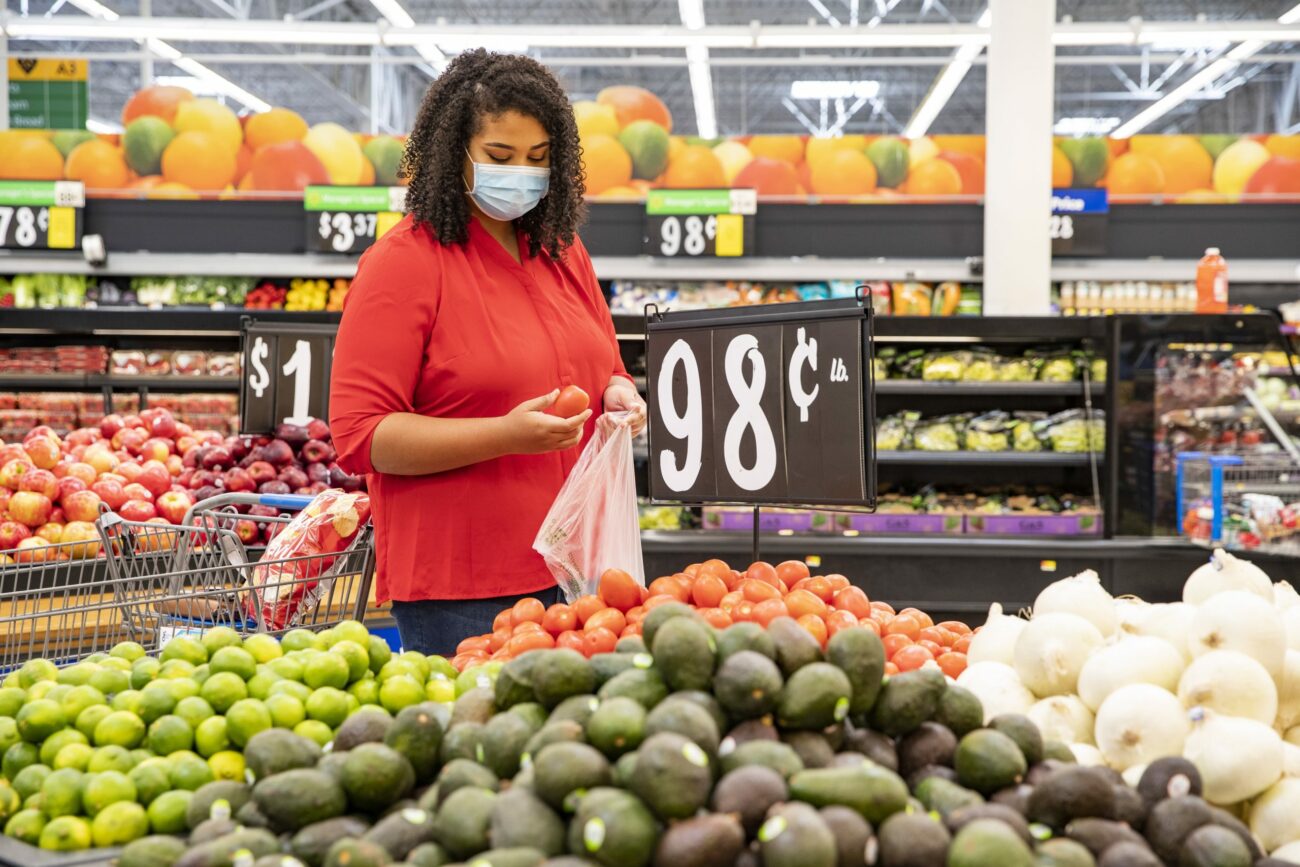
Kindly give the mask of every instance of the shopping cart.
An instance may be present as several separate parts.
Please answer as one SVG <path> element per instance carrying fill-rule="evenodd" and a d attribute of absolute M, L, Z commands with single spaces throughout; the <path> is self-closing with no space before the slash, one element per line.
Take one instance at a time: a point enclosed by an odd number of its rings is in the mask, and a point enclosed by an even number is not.
<path fill-rule="evenodd" d="M 1179 532 L 1193 542 L 1236 550 L 1264 551 L 1300 557 L 1300 464 L 1284 454 L 1233 455 L 1186 452 L 1177 454 L 1176 472 Z"/>
<path fill-rule="evenodd" d="M 264 549 L 251 543 L 271 536 L 290 521 L 290 517 L 240 513 L 235 507 L 260 505 L 282 510 L 302 510 L 312 497 L 224 494 L 196 504 L 180 525 L 128 521 L 108 511 L 97 522 L 100 539 L 40 549 L 48 559 L 40 564 L 16 564 L 0 572 L 0 673 L 38 656 L 65 665 L 129 639 L 153 653 L 178 634 L 200 635 L 216 626 L 228 626 L 243 634 L 262 632 L 277 634 L 296 628 L 323 629 L 364 616 L 375 566 L 371 525 L 362 526 L 344 551 L 268 560 Z"/>

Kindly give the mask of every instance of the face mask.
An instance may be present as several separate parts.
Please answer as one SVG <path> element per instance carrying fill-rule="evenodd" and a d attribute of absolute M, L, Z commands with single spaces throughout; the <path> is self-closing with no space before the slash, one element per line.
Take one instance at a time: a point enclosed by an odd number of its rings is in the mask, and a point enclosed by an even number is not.
<path fill-rule="evenodd" d="M 501 165 L 473 162 L 474 182 L 469 194 L 481 210 L 489 217 L 504 221 L 511 221 L 531 211 L 548 192 L 550 169 L 542 167 Z"/>

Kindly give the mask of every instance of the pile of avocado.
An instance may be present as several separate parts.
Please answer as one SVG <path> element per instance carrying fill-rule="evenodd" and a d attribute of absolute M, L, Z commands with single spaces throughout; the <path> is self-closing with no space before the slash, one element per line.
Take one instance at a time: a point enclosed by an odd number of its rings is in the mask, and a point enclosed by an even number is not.
<path fill-rule="evenodd" d="M 916 670 L 885 679 L 883 646 L 873 631 L 841 629 L 824 649 L 794 620 L 779 617 L 766 629 L 746 621 L 717 632 L 687 606 L 671 602 L 653 609 L 643 622 L 644 638 L 623 638 L 616 652 L 588 658 L 567 649 L 532 651 L 504 665 L 494 682 L 468 690 L 450 707 L 432 702 L 404 708 L 396 717 L 366 708 L 346 720 L 326 749 L 281 728 L 260 732 L 245 747 L 250 782 L 214 782 L 197 790 L 188 809 L 189 838 L 152 836 L 131 843 L 121 852 L 118 867 L 376 867 L 380 865 L 499 867 L 869 867 L 1246 867 L 1267 864 L 1246 828 L 1233 816 L 1200 800 L 1200 775 L 1182 758 L 1158 760 L 1133 790 L 1114 771 L 1076 766 L 1068 747 L 1049 741 L 1022 715 L 985 718 L 979 699 L 933 670 Z"/>

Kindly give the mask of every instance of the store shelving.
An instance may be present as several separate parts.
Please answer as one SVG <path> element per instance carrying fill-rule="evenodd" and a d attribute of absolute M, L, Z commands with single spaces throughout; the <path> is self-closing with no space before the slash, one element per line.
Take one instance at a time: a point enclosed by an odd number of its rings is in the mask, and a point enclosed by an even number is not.
<path fill-rule="evenodd" d="M 1085 453 L 1028 452 L 926 451 L 876 451 L 877 462 L 882 465 L 943 466 L 996 466 L 1005 467 L 1024 466 L 1047 467 L 1082 467 L 1091 464 L 1091 456 Z M 1104 457 L 1098 454 L 1097 463 L 1104 463 Z"/>
<path fill-rule="evenodd" d="M 990 396 L 1039 397 L 1082 397 L 1085 393 L 1085 383 L 1080 381 L 1066 382 L 990 382 L 986 381 L 950 382 L 887 379 L 875 381 L 876 394 L 920 396 L 929 397 L 979 397 Z M 1103 383 L 1092 383 L 1090 392 L 1094 397 L 1103 394 L 1105 387 Z"/>
<path fill-rule="evenodd" d="M 239 378 L 232 376 L 86 374 L 0 374 L 0 389 L 29 390 L 92 390 L 104 388 L 117 389 L 135 389 L 144 388 L 151 391 L 230 391 L 239 388 Z"/>

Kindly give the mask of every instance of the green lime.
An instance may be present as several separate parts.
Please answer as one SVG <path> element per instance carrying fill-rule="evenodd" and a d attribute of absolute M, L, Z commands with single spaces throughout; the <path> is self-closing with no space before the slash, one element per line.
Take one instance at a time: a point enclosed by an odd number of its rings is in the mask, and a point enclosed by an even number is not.
<path fill-rule="evenodd" d="M 378 636 L 371 635 L 364 646 L 367 650 L 371 672 L 377 675 L 384 665 L 392 659 L 392 650 L 384 639 Z"/>
<path fill-rule="evenodd" d="M 133 661 L 123 658 L 110 656 L 99 661 L 100 668 L 124 672 L 129 674 L 132 669 Z"/>
<path fill-rule="evenodd" d="M 268 698 L 278 695 L 288 695 L 297 699 L 301 702 L 305 703 L 312 693 L 311 688 L 297 681 L 287 680 L 281 680 L 273 684 L 268 692 Z"/>
<path fill-rule="evenodd" d="M 294 629 L 284 635 L 280 642 L 283 652 L 288 653 L 296 650 L 311 649 L 324 649 L 324 644 L 316 634 L 307 629 Z"/>
<path fill-rule="evenodd" d="M 185 635 L 172 638 L 164 647 L 160 656 L 161 661 L 165 662 L 175 659 L 184 660 L 196 666 L 208 661 L 208 653 L 201 642 L 192 636 Z"/>
<path fill-rule="evenodd" d="M 308 719 L 295 726 L 293 732 L 298 735 L 313 741 L 323 747 L 331 742 L 334 736 L 332 728 L 324 722 L 312 719 Z"/>
<path fill-rule="evenodd" d="M 137 660 L 132 664 L 130 672 L 130 688 L 139 690 L 157 677 L 162 667 L 162 663 L 157 659 L 149 657 L 145 657 Z"/>
<path fill-rule="evenodd" d="M 92 705 L 79 713 L 75 721 L 75 728 L 89 739 L 93 739 L 95 729 L 99 722 L 113 712 L 112 708 L 106 705 Z"/>
<path fill-rule="evenodd" d="M 41 833 L 46 824 L 46 818 L 40 810 L 34 809 L 25 809 L 12 816 L 4 826 L 4 835 L 31 846 L 38 845 Z"/>
<path fill-rule="evenodd" d="M 7 717 L 14 717 L 25 702 L 27 698 L 25 690 L 15 687 L 0 688 L 0 716 Z"/>
<path fill-rule="evenodd" d="M 239 647 L 226 646 L 215 650 L 208 662 L 210 671 L 214 674 L 228 672 L 238 675 L 241 679 L 246 681 L 252 678 L 256 673 L 257 663 L 251 654 Z"/>
<path fill-rule="evenodd" d="M 369 655 L 364 645 L 348 640 L 343 640 L 335 643 L 330 650 L 330 653 L 340 656 L 346 661 L 349 673 L 348 678 L 349 683 L 356 682 L 369 672 Z"/>
<path fill-rule="evenodd" d="M 418 679 L 422 684 L 427 680 L 431 672 L 431 665 L 424 655 L 415 651 L 408 651 L 401 654 L 398 658 L 408 662 L 417 668 L 418 674 Z"/>
<path fill-rule="evenodd" d="M 35 700 L 46 698 L 58 685 L 56 681 L 52 680 L 44 680 L 33 683 L 27 689 L 27 696 L 28 702 Z"/>
<path fill-rule="evenodd" d="M 255 734 L 273 727 L 273 721 L 271 715 L 263 703 L 255 699 L 245 699 L 238 702 L 227 711 L 226 716 L 230 740 L 236 746 L 242 749 Z"/>
<path fill-rule="evenodd" d="M 15 670 L 9 672 L 0 682 L 0 688 L 22 688 L 18 672 Z"/>
<path fill-rule="evenodd" d="M 158 755 L 166 756 L 181 750 L 190 750 L 194 743 L 194 733 L 187 721 L 176 715 L 165 715 L 157 719 L 149 726 L 147 740 L 148 748 Z"/>
<path fill-rule="evenodd" d="M 86 770 L 91 773 L 100 773 L 111 770 L 127 773 L 134 767 L 135 763 L 129 751 L 121 746 L 110 745 L 97 748 L 87 766 Z"/>
<path fill-rule="evenodd" d="M 279 643 L 273 636 L 259 633 L 251 635 L 243 640 L 243 649 L 250 653 L 259 664 L 264 664 L 281 657 L 283 653 Z"/>
<path fill-rule="evenodd" d="M 429 664 L 430 674 L 430 678 L 442 673 L 446 678 L 454 681 L 459 673 L 451 663 L 444 657 L 436 655 L 427 656 L 425 661 Z"/>
<path fill-rule="evenodd" d="M 380 704 L 391 713 L 395 715 L 404 708 L 426 700 L 425 688 L 421 685 L 421 681 L 406 677 L 394 677 L 383 682 L 380 688 Z"/>
<path fill-rule="evenodd" d="M 170 690 L 173 699 L 177 702 L 190 697 L 198 696 L 201 688 L 200 684 L 192 679 L 171 679 L 164 681 L 165 687 Z"/>
<path fill-rule="evenodd" d="M 25 704 L 19 711 L 15 718 L 19 734 L 23 740 L 33 743 L 40 743 L 67 725 L 67 719 L 60 704 L 49 699 L 36 699 Z"/>
<path fill-rule="evenodd" d="M 59 684 L 78 686 L 88 683 L 92 675 L 99 670 L 99 665 L 84 661 L 60 670 L 56 679 Z"/>
<path fill-rule="evenodd" d="M 332 627 L 336 637 L 336 641 L 351 641 L 365 648 L 371 633 L 361 622 L 354 620 L 346 620 Z"/>
<path fill-rule="evenodd" d="M 282 678 L 268 668 L 264 668 L 247 681 L 249 697 L 256 699 L 263 700 L 270 694 L 270 688 Z"/>
<path fill-rule="evenodd" d="M 91 848 L 92 842 L 91 825 L 87 820 L 70 815 L 63 815 L 47 823 L 39 834 L 39 849 L 50 851 L 79 851 Z"/>
<path fill-rule="evenodd" d="M 232 750 L 220 751 L 207 759 L 208 764 L 216 780 L 244 782 L 246 774 L 246 764 L 243 754 Z"/>
<path fill-rule="evenodd" d="M 172 789 L 169 771 L 169 765 L 165 759 L 156 758 L 137 764 L 127 775 L 136 787 L 138 803 L 147 805 L 164 793 Z"/>
<path fill-rule="evenodd" d="M 195 731 L 195 748 L 198 754 L 206 758 L 229 748 L 231 744 L 228 734 L 228 725 L 226 719 L 221 716 L 213 716 L 201 722 Z"/>
<path fill-rule="evenodd" d="M 68 720 L 75 721 L 83 710 L 92 706 L 106 706 L 106 699 L 103 693 L 89 684 L 73 687 L 63 699 L 61 705 Z"/>
<path fill-rule="evenodd" d="M 238 675 L 231 672 L 214 673 L 203 685 L 200 692 L 201 697 L 207 701 L 217 713 L 224 713 L 237 702 L 248 697 L 247 687 L 243 679 Z"/>
<path fill-rule="evenodd" d="M 47 815 L 53 818 L 66 815 L 76 815 L 82 813 L 82 803 L 81 794 L 85 775 L 80 771 L 70 768 L 50 772 L 42 783 L 40 791 L 43 809 Z"/>
<path fill-rule="evenodd" d="M 210 659 L 217 650 L 227 647 L 240 647 L 243 643 L 243 638 L 237 631 L 228 626 L 216 626 L 205 631 L 201 638 L 201 643 L 207 652 Z"/>
<path fill-rule="evenodd" d="M 329 649 L 338 641 L 343 639 L 338 637 L 333 628 L 322 630 L 318 634 L 318 638 L 321 643 L 323 649 Z"/>
<path fill-rule="evenodd" d="M 271 695 L 265 700 L 264 705 L 269 713 L 274 727 L 292 729 L 307 717 L 303 703 L 296 698 L 286 694 Z"/>
<path fill-rule="evenodd" d="M 351 684 L 346 692 L 355 697 L 361 705 L 378 705 L 380 701 L 380 690 L 378 681 L 368 677 Z"/>
<path fill-rule="evenodd" d="M 170 714 L 174 708 L 177 700 L 166 683 L 162 682 L 155 682 L 146 686 L 140 693 L 140 704 L 139 715 L 145 723 L 149 724 L 165 715 Z"/>
<path fill-rule="evenodd" d="M 145 656 L 146 652 L 141 644 L 131 641 L 124 641 L 117 644 L 110 650 L 109 656 L 124 659 L 132 662 Z"/>
<path fill-rule="evenodd" d="M 105 665 L 93 674 L 89 682 L 89 686 L 93 687 L 106 697 L 131 688 L 131 674 Z"/>
<path fill-rule="evenodd" d="M 182 834 L 188 832 L 187 810 L 194 793 L 187 790 L 177 790 L 163 793 L 151 801 L 147 809 L 147 816 L 151 830 L 156 834 Z"/>
<path fill-rule="evenodd" d="M 280 677 L 289 680 L 301 682 L 303 675 L 303 665 L 295 659 L 281 656 L 266 663 L 266 668 Z"/>
<path fill-rule="evenodd" d="M 58 670 L 56 666 L 48 660 L 42 659 L 32 659 L 22 665 L 18 672 L 20 686 L 29 690 L 38 682 L 46 681 L 53 682 L 57 680 Z"/>
<path fill-rule="evenodd" d="M 100 721 L 95 727 L 93 740 L 96 746 L 115 745 L 133 749 L 143 742 L 146 732 L 146 725 L 137 715 L 124 711 L 114 711 Z"/>
<path fill-rule="evenodd" d="M 192 679 L 198 667 L 186 660 L 176 659 L 165 661 L 158 672 L 157 679 Z"/>
<path fill-rule="evenodd" d="M 65 728 L 54 733 L 41 744 L 40 751 L 41 762 L 46 765 L 53 766 L 54 760 L 58 753 L 64 746 L 74 743 L 88 743 L 88 739 L 80 732 L 74 728 Z"/>
<path fill-rule="evenodd" d="M 37 763 L 25 767 L 11 778 L 11 783 L 21 799 L 25 800 L 40 791 L 45 780 L 52 773 L 52 769 L 45 765 Z"/>
<path fill-rule="evenodd" d="M 22 739 L 19 733 L 16 721 L 10 717 L 3 715 L 0 719 L 0 756 L 11 746 L 22 741 Z"/>
<path fill-rule="evenodd" d="M 192 696 L 179 700 L 174 710 L 175 715 L 184 720 L 192 729 L 197 727 L 201 722 L 214 715 L 215 711 L 207 701 L 199 696 Z"/>
<path fill-rule="evenodd" d="M 206 663 L 195 668 L 190 679 L 197 687 L 201 687 L 204 682 L 209 678 L 211 673 L 209 665 Z"/>
<path fill-rule="evenodd" d="M 82 792 L 82 801 L 85 812 L 88 816 L 94 817 L 110 804 L 123 801 L 135 802 L 137 798 L 137 791 L 134 784 L 127 775 L 118 771 L 108 771 L 87 777 Z"/>
<path fill-rule="evenodd" d="M 313 692 L 305 703 L 305 710 L 310 719 L 321 721 L 332 728 L 337 728 L 348 715 L 348 694 L 339 689 L 331 687 L 324 687 Z"/>
<path fill-rule="evenodd" d="M 85 772 L 95 752 L 94 748 L 84 743 L 69 743 L 60 749 L 56 755 L 52 767 L 56 770 L 66 768 L 71 768 Z"/>
<path fill-rule="evenodd" d="M 169 778 L 173 789 L 182 789 L 193 791 L 214 780 L 213 773 L 207 762 L 192 752 L 183 751 L 171 755 L 166 760 L 169 766 Z"/>
<path fill-rule="evenodd" d="M 130 750 L 130 755 L 133 763 L 137 765 L 149 759 L 158 758 L 157 754 L 150 750 L 144 747 L 140 747 Z"/>
<path fill-rule="evenodd" d="M 426 698 L 430 701 L 442 703 L 454 703 L 456 696 L 455 683 L 450 680 L 431 680 L 426 686 Z"/>
<path fill-rule="evenodd" d="M 115 711 L 125 711 L 138 715 L 141 709 L 142 703 L 141 694 L 139 690 L 131 689 L 119 693 L 115 695 L 110 703 L 110 707 Z"/>
<path fill-rule="evenodd" d="M 53 683 L 40 697 L 61 704 L 74 687 L 70 685 L 66 684 Z M 46 686 L 50 682 L 43 682 L 38 687 Z"/>
<path fill-rule="evenodd" d="M 381 683 L 393 677 L 406 676 L 424 683 L 423 670 L 406 659 L 397 657 L 392 659 L 382 667 L 376 677 Z"/>
<path fill-rule="evenodd" d="M 341 656 L 331 652 L 317 654 L 304 665 L 304 682 L 311 689 L 318 690 L 323 687 L 344 688 L 348 684 L 350 676 L 350 667 L 348 661 Z"/>
<path fill-rule="evenodd" d="M 91 826 L 92 838 L 95 846 L 103 848 L 122 846 L 148 834 L 150 827 L 149 821 L 145 808 L 136 803 L 121 801 L 108 806 L 95 817 Z"/>
<path fill-rule="evenodd" d="M 0 774 L 12 781 L 19 772 L 26 767 L 39 763 L 39 750 L 36 745 L 24 741 L 13 745 L 6 750 L 0 761 Z"/>

